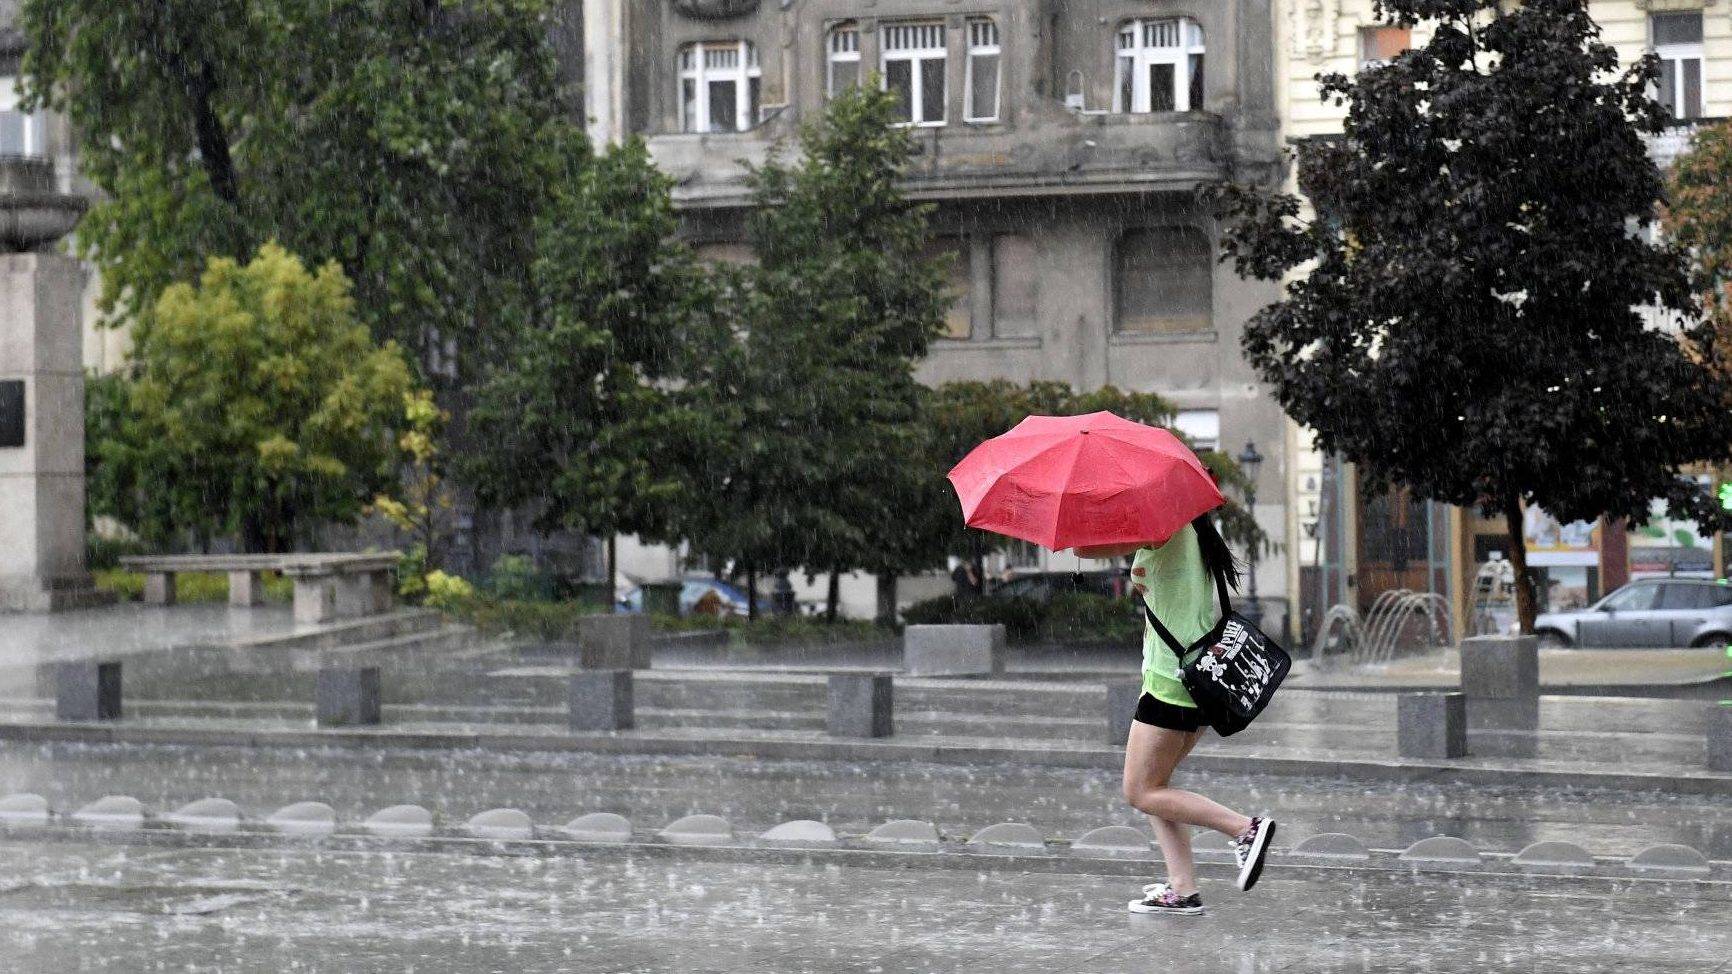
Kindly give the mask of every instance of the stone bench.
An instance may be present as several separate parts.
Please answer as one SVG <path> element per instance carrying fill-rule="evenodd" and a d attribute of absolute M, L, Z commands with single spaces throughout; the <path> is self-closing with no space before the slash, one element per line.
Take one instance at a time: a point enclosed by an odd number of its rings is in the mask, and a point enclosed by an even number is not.
<path fill-rule="evenodd" d="M 228 576 L 230 606 L 256 606 L 263 601 L 261 574 L 266 571 L 279 571 L 294 583 L 294 619 L 302 623 L 316 623 L 389 612 L 394 603 L 394 572 L 401 556 L 395 552 L 377 553 L 315 553 L 129 556 L 119 559 L 122 567 L 145 574 L 144 602 L 169 606 L 176 601 L 175 575 L 185 572 L 225 572 Z"/>

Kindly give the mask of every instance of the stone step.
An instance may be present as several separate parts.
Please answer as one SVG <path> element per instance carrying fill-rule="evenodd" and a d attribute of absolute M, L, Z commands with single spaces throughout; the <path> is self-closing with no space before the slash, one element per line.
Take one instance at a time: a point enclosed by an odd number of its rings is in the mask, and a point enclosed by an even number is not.
<path fill-rule="evenodd" d="M 302 628 L 290 633 L 256 637 L 235 643 L 236 648 L 265 651 L 308 649 L 327 649 L 381 640 L 440 627 L 445 622 L 439 613 L 429 609 L 412 608 L 396 610 L 390 613 Z"/>

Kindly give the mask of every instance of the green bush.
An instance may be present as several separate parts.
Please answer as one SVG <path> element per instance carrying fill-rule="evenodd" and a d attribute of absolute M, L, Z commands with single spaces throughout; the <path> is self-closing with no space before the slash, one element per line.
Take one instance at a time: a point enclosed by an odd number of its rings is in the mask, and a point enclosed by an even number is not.
<path fill-rule="evenodd" d="M 176 601 L 180 603 L 225 603 L 228 596 L 227 574 L 219 572 L 182 572 L 176 574 Z M 114 569 L 104 569 L 92 573 L 96 589 L 114 592 L 121 601 L 138 601 L 142 599 L 144 576 L 140 573 Z M 274 572 L 267 572 L 262 575 L 264 597 L 267 602 L 287 603 L 292 600 L 293 582 Z"/>
<path fill-rule="evenodd" d="M 1040 633 L 1042 639 L 1059 643 L 1094 642 L 1136 643 L 1140 641 L 1144 623 L 1134 601 L 1088 593 L 1073 592 L 1055 595 L 1046 606 Z"/>
<path fill-rule="evenodd" d="M 906 624 L 971 624 L 982 625 L 1001 624 L 1005 626 L 1007 638 L 1023 642 L 1037 635 L 1045 616 L 1044 608 L 1039 602 L 1021 598 L 999 599 L 986 598 L 956 599 L 950 596 L 942 596 L 913 604 L 902 612 Z"/>
<path fill-rule="evenodd" d="M 498 600 L 484 597 L 477 597 L 469 601 L 465 611 L 456 612 L 483 632 L 489 634 L 511 633 L 517 636 L 552 641 L 570 640 L 575 637 L 580 619 L 597 613 L 597 608 L 591 604 L 569 601 Z"/>
<path fill-rule="evenodd" d="M 1062 643 L 1099 642 L 1133 643 L 1140 639 L 1142 621 L 1133 604 L 1126 600 L 1085 593 L 1063 593 L 1045 603 L 1019 598 L 1004 599 L 982 598 L 959 600 L 945 596 L 914 603 L 902 612 L 906 624 L 1003 624 L 1009 639 L 1016 642 L 1047 641 Z"/>
<path fill-rule="evenodd" d="M 92 572 L 119 567 L 119 557 L 144 553 L 144 547 L 141 541 L 134 539 L 105 537 L 91 533 L 87 538 L 87 566 Z"/>
<path fill-rule="evenodd" d="M 552 576 L 537 571 L 530 557 L 518 554 L 504 554 L 495 560 L 488 573 L 486 588 L 490 595 L 503 602 L 552 601 L 554 593 Z"/>

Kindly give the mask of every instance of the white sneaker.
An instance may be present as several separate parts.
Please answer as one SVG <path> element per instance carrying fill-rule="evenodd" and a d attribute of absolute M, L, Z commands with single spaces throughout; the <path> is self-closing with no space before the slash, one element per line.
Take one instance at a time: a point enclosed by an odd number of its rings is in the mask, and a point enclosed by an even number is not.
<path fill-rule="evenodd" d="M 1253 818 L 1251 828 L 1243 835 L 1231 842 L 1239 867 L 1237 886 L 1242 891 L 1249 891 L 1257 882 L 1263 869 L 1270 842 L 1276 830 L 1276 822 L 1267 818 Z"/>

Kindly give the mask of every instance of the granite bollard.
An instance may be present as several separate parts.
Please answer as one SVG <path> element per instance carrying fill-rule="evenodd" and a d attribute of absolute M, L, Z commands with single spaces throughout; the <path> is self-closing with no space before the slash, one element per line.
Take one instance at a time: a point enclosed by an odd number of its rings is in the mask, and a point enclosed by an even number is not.
<path fill-rule="evenodd" d="M 113 661 L 80 660 L 57 663 L 55 671 L 56 718 L 62 721 L 98 721 L 119 719 L 122 713 L 121 663 Z"/>
<path fill-rule="evenodd" d="M 1106 739 L 1107 744 L 1121 745 L 1126 742 L 1143 687 L 1142 681 L 1119 681 L 1107 684 L 1105 701 L 1107 726 Z"/>
<path fill-rule="evenodd" d="M 381 683 L 379 667 L 326 667 L 319 670 L 316 677 L 315 696 L 317 726 L 334 727 L 376 725 L 381 722 Z"/>
<path fill-rule="evenodd" d="M 1531 635 L 1514 636 L 1498 635 L 1469 637 L 1461 641 L 1461 690 L 1467 697 L 1503 700 L 1536 698 L 1539 694 L 1538 647 L 1537 638 Z"/>
<path fill-rule="evenodd" d="M 630 669 L 579 670 L 571 674 L 568 689 L 568 727 L 575 731 L 610 731 L 631 729 L 634 725 L 633 680 Z"/>
<path fill-rule="evenodd" d="M 1707 727 L 1707 763 L 1710 770 L 1722 772 L 1732 772 L 1732 703 L 1719 703 L 1710 706 Z"/>
<path fill-rule="evenodd" d="M 1460 692 L 1442 693 L 1407 693 L 1399 695 L 1397 711 L 1397 747 L 1400 757 L 1434 759 L 1450 759 L 1464 757 L 1467 752 L 1466 697 Z"/>
<path fill-rule="evenodd" d="M 579 666 L 586 670 L 650 669 L 650 617 L 642 613 L 608 613 L 583 617 L 578 624 Z"/>
<path fill-rule="evenodd" d="M 904 666 L 910 676 L 993 676 L 1003 673 L 1003 660 L 1006 638 L 1004 625 L 909 625 L 904 632 Z"/>
<path fill-rule="evenodd" d="M 862 673 L 831 674 L 828 678 L 827 729 L 832 736 L 867 738 L 885 737 L 893 735 L 893 677 L 888 674 Z"/>

